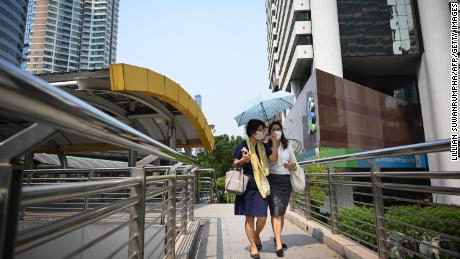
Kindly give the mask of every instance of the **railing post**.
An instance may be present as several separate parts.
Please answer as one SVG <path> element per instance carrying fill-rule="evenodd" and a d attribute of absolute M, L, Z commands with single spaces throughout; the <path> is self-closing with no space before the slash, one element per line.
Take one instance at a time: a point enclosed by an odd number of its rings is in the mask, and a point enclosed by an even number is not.
<path fill-rule="evenodd" d="M 311 215 L 310 196 L 310 181 L 309 177 L 310 175 L 307 169 L 307 173 L 305 175 L 305 179 L 306 183 L 305 184 L 304 194 L 305 208 L 305 216 L 307 220 L 309 220 L 311 219 Z"/>
<path fill-rule="evenodd" d="M 167 212 L 166 237 L 166 259 L 175 259 L 175 250 L 176 228 L 176 202 L 177 180 L 177 168 L 183 163 L 177 163 L 171 167 L 169 173 L 175 178 L 168 180 L 168 185 L 172 188 L 168 191 L 167 200 L 168 200 L 166 208 Z"/>
<path fill-rule="evenodd" d="M 196 192 L 195 185 L 196 177 L 195 172 L 197 172 L 192 170 L 191 179 L 191 184 L 190 182 L 191 190 L 191 199 L 190 197 L 191 208 L 189 214 L 190 221 L 193 221 L 194 219 L 194 205 L 196 202 L 196 197 L 195 190 Z"/>
<path fill-rule="evenodd" d="M 129 243 L 128 248 L 128 256 L 130 257 L 135 254 L 137 258 L 144 259 L 144 245 L 145 223 L 145 186 L 146 182 L 144 168 L 130 168 L 130 177 L 136 177 L 140 179 L 140 183 L 135 187 L 131 189 L 131 196 L 138 195 L 139 202 L 135 206 L 131 208 L 130 213 L 130 218 L 136 217 L 136 220 L 132 222 L 129 226 L 129 236 L 130 238 L 137 234 L 137 238 L 132 239 Z"/>
<path fill-rule="evenodd" d="M 85 210 L 88 209 L 89 205 L 89 196 L 87 195 L 85 195 L 84 202 L 84 208 Z M 94 173 L 94 169 L 93 169 L 89 172 L 88 176 L 88 180 L 86 181 L 90 182 Z"/>
<path fill-rule="evenodd" d="M 210 188 L 211 188 L 210 191 L 210 203 L 214 203 L 214 187 L 215 187 L 214 183 L 214 179 L 211 179 Z"/>
<path fill-rule="evenodd" d="M 199 177 L 198 176 L 199 170 L 196 170 L 194 174 L 194 195 L 195 203 L 198 203 L 199 199 L 198 186 Z"/>
<path fill-rule="evenodd" d="M 338 211 L 337 207 L 337 202 L 336 187 L 333 183 L 333 174 L 336 170 L 332 167 L 328 167 L 328 174 L 329 194 L 330 207 L 331 223 L 332 232 L 333 234 L 337 234 L 339 233 L 338 226 L 337 222 L 338 222 L 337 218 Z"/>
<path fill-rule="evenodd" d="M 379 177 L 376 174 L 380 172 L 380 167 L 373 162 L 368 160 L 368 161 L 372 166 L 371 172 L 372 188 L 373 193 L 374 213 L 374 218 L 376 226 L 376 230 L 378 249 L 379 257 L 384 259 L 388 258 L 386 251 L 386 235 L 384 229 L 384 203 L 382 195 L 382 189 L 378 186 L 381 181 Z"/>
<path fill-rule="evenodd" d="M 168 214 L 167 235 L 167 239 L 166 258 L 170 259 L 174 259 L 175 257 L 175 244 L 176 232 L 175 228 L 176 224 L 176 178 L 169 180 L 169 184 L 172 188 L 171 189 L 168 193 L 168 204 L 167 209 L 168 211 L 167 216 Z"/>
<path fill-rule="evenodd" d="M 0 231 L 0 258 L 7 259 L 15 257 L 16 239 L 18 231 L 18 227 L 22 188 L 22 183 L 23 171 L 13 164 L 12 160 L 22 154 L 29 152 L 43 143 L 55 136 L 57 130 L 35 123 L 18 133 L 1 142 L 0 145 Z"/>
<path fill-rule="evenodd" d="M 187 234 L 187 225 L 188 221 L 187 217 L 188 209 L 188 169 L 187 171 L 186 178 L 184 178 L 184 182 L 185 186 L 183 187 L 182 196 L 183 201 L 182 202 L 183 204 L 181 214 L 181 228 L 180 230 L 181 234 Z"/>

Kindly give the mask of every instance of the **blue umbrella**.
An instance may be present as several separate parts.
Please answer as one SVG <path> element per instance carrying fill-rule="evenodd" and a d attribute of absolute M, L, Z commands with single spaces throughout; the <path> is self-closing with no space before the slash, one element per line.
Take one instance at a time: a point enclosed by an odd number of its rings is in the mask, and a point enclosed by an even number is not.
<path fill-rule="evenodd" d="M 247 109 L 234 118 L 239 126 L 247 124 L 250 119 L 258 119 L 264 121 L 268 120 L 287 109 L 294 105 L 294 95 L 290 93 L 286 92 L 279 91 L 279 92 L 272 93 L 265 95 L 260 95 L 250 102 Z"/>

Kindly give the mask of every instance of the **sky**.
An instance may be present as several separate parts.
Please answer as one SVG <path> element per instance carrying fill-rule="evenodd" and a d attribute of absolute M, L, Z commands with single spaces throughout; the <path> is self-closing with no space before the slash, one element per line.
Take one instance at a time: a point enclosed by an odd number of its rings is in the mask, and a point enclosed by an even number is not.
<path fill-rule="evenodd" d="M 243 135 L 244 131 L 242 127 L 238 128 L 234 118 L 248 102 L 259 94 L 268 93 L 267 49 L 264 0 L 236 0 L 228 1 L 206 0 L 169 0 L 165 1 L 153 0 L 120 0 L 120 9 L 117 56 L 117 63 L 126 63 L 151 69 L 167 76 L 182 86 L 192 96 L 201 93 L 203 105 L 202 109 L 209 123 L 216 125 L 216 134 Z"/>

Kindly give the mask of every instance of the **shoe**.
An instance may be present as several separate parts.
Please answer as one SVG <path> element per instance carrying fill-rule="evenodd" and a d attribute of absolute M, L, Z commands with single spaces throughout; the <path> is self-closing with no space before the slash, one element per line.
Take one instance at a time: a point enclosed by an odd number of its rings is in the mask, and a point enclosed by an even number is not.
<path fill-rule="evenodd" d="M 282 243 L 282 248 L 285 249 L 287 248 L 287 245 L 284 243 Z M 274 238 L 273 240 L 275 244 L 276 247 L 276 239 Z"/>
<path fill-rule="evenodd" d="M 260 257 L 259 253 L 255 254 L 251 254 L 250 252 L 250 257 L 256 259 L 260 259 Z"/>
<path fill-rule="evenodd" d="M 275 252 L 278 258 L 279 257 L 284 257 L 284 250 L 283 249 L 279 249 L 275 251 Z"/>
<path fill-rule="evenodd" d="M 258 244 L 256 244 L 257 249 L 258 251 L 262 250 L 262 244 L 260 243 Z"/>

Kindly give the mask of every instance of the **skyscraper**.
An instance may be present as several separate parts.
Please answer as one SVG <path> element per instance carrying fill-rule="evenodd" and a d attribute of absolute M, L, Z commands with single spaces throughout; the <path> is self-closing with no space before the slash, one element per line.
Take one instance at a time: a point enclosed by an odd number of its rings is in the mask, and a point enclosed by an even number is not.
<path fill-rule="evenodd" d="M 80 69 L 92 69 L 105 68 L 116 61 L 116 52 L 117 42 L 118 24 L 119 0 L 85 0 L 83 3 L 83 14 L 82 18 L 83 22 L 81 43 L 80 64 Z"/>
<path fill-rule="evenodd" d="M 269 87 L 273 91 L 282 90 L 292 92 L 298 97 L 297 103 L 306 105 L 312 103 L 313 109 L 294 107 L 300 117 L 292 118 L 293 114 L 288 114 L 287 124 L 294 122 L 303 127 L 304 145 L 311 148 L 303 151 L 315 153 L 325 143 L 329 143 L 327 148 L 375 148 L 442 139 L 450 137 L 450 77 L 449 49 L 450 25 L 449 1 L 401 0 L 266 0 Z M 446 153 L 434 154 L 429 157 L 429 169 L 435 171 L 449 171 L 458 168 Z M 432 180 L 433 185 L 455 186 L 459 181 Z M 448 203 L 455 202 L 445 195 L 439 200 Z M 313 124 L 316 132 L 309 130 Z M 301 129 L 296 134 L 301 137 Z"/>
<path fill-rule="evenodd" d="M 202 108 L 202 96 L 199 94 L 194 96 L 195 101 L 199 107 L 201 110 Z M 195 156 L 203 152 L 205 152 L 205 149 L 203 148 L 194 148 L 192 152 L 193 155 Z"/>
<path fill-rule="evenodd" d="M 48 72 L 71 71 L 71 70 L 104 68 L 108 67 L 110 63 L 114 63 L 116 58 L 116 44 L 117 40 L 119 0 L 33 0 L 33 4 L 28 6 L 32 13 L 27 25 L 31 30 L 26 32 L 26 45 L 28 49 L 24 54 L 23 67 L 35 75 Z"/>
<path fill-rule="evenodd" d="M 14 64 L 20 66 L 22 54 L 27 9 L 27 0 L 5 0 L 0 2 L 0 57 L 5 59 Z"/>
<path fill-rule="evenodd" d="M 202 96 L 198 94 L 199 95 L 195 95 L 194 98 L 199 107 L 202 108 Z"/>

